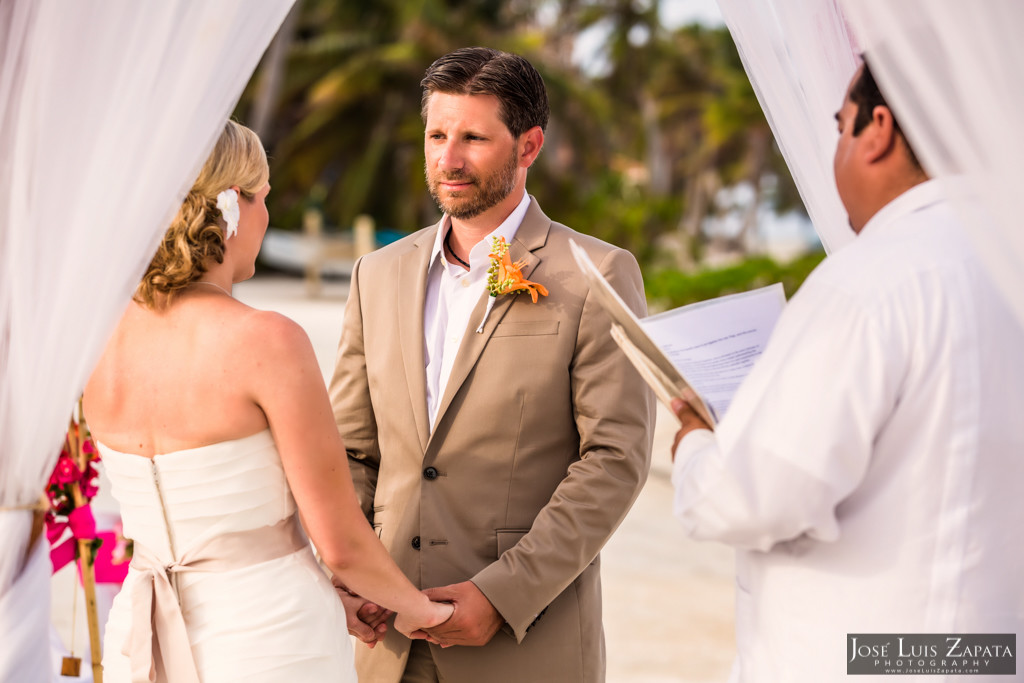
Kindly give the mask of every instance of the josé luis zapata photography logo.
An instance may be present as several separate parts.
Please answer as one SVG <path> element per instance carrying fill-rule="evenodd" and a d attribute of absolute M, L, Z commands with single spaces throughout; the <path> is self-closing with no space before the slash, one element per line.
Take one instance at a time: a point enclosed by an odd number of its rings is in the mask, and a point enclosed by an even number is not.
<path fill-rule="evenodd" d="M 1016 634 L 847 634 L 847 675 L 1016 675 Z"/>

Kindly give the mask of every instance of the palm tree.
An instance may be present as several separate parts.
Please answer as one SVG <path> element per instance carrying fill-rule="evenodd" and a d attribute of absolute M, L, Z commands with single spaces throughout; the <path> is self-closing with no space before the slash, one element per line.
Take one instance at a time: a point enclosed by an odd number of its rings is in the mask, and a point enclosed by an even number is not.
<path fill-rule="evenodd" d="M 680 28 L 670 35 L 660 52 L 662 56 L 651 75 L 651 85 L 659 102 L 665 149 L 673 160 L 673 191 L 684 197 L 684 210 L 678 226 L 681 241 L 692 252 L 682 259 L 692 263 L 693 251 L 705 238 L 701 231 L 704 218 L 714 210 L 714 199 L 722 188 L 748 182 L 755 197 L 746 210 L 740 234 L 733 241 L 733 247 L 741 251 L 745 248 L 746 238 L 756 225 L 757 210 L 763 203 L 764 178 L 775 176 L 776 198 L 792 199 L 795 194 L 791 178 L 772 137 L 770 129 L 743 68 L 734 44 L 726 29 L 693 25 Z"/>
<path fill-rule="evenodd" d="M 523 54 L 535 64 L 547 83 L 552 112 L 543 153 L 531 171 L 528 188 L 553 217 L 633 250 L 642 259 L 651 256 L 659 235 L 679 230 L 693 246 L 704 239 L 699 230 L 719 188 L 746 180 L 760 193 L 762 178 L 778 172 L 782 198 L 796 197 L 727 31 L 696 26 L 669 32 L 659 25 L 657 0 L 378 0 L 372 1 L 300 0 L 239 105 L 239 114 L 249 112 L 269 149 L 274 183 L 270 209 L 277 225 L 298 227 L 303 210 L 312 203 L 322 208 L 329 223 L 347 227 L 358 213 L 370 213 L 379 225 L 409 232 L 435 220 L 438 212 L 424 186 L 419 82 L 427 66 L 439 56 L 464 45 L 482 44 Z M 596 25 L 608 35 L 602 54 L 608 70 L 593 76 L 571 61 L 577 34 Z"/>
<path fill-rule="evenodd" d="M 274 188 L 272 209 L 279 220 L 295 225 L 303 206 L 310 202 L 320 203 L 330 221 L 345 226 L 359 213 L 371 213 L 384 225 L 410 230 L 432 220 L 436 212 L 424 188 L 419 82 L 426 67 L 438 56 L 467 44 L 512 43 L 525 7 L 498 2 L 453 3 L 440 0 L 384 0 L 356 3 L 327 0 L 307 0 L 301 5 L 273 124 L 263 137 L 270 150 Z"/>

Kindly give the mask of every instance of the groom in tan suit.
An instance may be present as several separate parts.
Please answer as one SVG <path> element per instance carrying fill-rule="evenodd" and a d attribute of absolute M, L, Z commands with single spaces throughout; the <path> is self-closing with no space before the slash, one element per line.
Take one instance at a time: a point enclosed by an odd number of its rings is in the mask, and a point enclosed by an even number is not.
<path fill-rule="evenodd" d="M 372 646 L 357 648 L 359 679 L 379 683 L 403 681 L 500 682 L 603 682 L 605 667 L 598 554 L 639 493 L 648 472 L 653 420 L 653 397 L 609 335 L 609 321 L 588 290 L 569 252 L 570 238 L 581 245 L 638 316 L 646 313 L 638 263 L 629 253 L 551 221 L 525 190 L 527 171 L 541 150 L 549 110 L 541 75 L 522 57 L 484 48 L 466 48 L 437 59 L 422 81 L 426 168 L 429 189 L 444 213 L 440 222 L 360 259 L 354 270 L 331 397 L 365 513 L 399 566 L 434 599 L 454 602 L 456 609 L 450 621 L 430 631 L 431 642 L 407 639 L 381 622 L 388 615 L 379 607 L 345 594 L 351 632 Z M 490 297 L 486 285 L 494 237 L 504 237 L 525 278 L 547 289 L 535 304 L 527 290 Z"/>

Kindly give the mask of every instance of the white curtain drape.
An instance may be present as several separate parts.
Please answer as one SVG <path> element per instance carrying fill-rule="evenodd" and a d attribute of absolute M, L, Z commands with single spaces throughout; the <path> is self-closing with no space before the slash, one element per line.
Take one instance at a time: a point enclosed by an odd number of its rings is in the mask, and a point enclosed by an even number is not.
<path fill-rule="evenodd" d="M 1024 230 L 1021 226 L 1019 194 L 1024 186 L 1024 38 L 1024 3 L 1019 0 L 986 0 L 977 3 L 960 0 L 844 0 L 842 6 L 871 63 L 873 72 L 923 165 L 934 177 L 947 178 L 951 195 L 957 200 L 975 244 L 989 272 L 1014 309 L 1019 320 L 1024 321 Z"/>
<path fill-rule="evenodd" d="M 847 85 L 858 65 L 855 46 L 834 0 L 719 0 L 719 7 L 740 54 L 745 69 L 797 186 L 819 238 L 830 253 L 849 243 L 854 236 L 834 185 L 832 161 L 838 135 L 833 114 L 840 108 Z"/>
<path fill-rule="evenodd" d="M 719 0 L 719 5 L 759 99 L 823 244 L 830 253 L 854 239 L 835 189 L 831 163 L 837 136 L 832 117 L 858 64 L 857 52 L 869 53 L 874 74 L 928 173 L 947 182 L 948 195 L 959 204 L 970 234 L 994 281 L 1024 323 L 1024 230 L 1020 229 L 1016 194 L 1024 184 L 1024 129 L 1018 121 L 1024 108 L 1024 1 L 900 0 Z"/>
<path fill-rule="evenodd" d="M 43 543 L 25 560 L 32 513 L 15 509 L 35 503 L 54 464 L 72 407 L 158 241 L 293 0 L 163 0 L 154 3 L 135 0 L 0 0 L 0 544 L 0 681 L 49 681 L 49 568 Z"/>

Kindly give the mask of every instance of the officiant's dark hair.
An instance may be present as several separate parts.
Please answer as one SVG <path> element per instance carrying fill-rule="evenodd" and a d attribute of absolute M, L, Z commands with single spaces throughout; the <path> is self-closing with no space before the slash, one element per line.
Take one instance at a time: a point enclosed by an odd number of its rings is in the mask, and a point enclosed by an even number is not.
<path fill-rule="evenodd" d="M 225 244 L 220 211 L 217 207 L 217 195 L 224 190 L 237 185 L 243 198 L 249 201 L 269 182 L 269 169 L 266 154 L 257 135 L 247 127 L 229 119 L 194 183 L 165 234 L 135 293 L 134 300 L 153 309 L 166 306 L 188 285 L 201 278 L 211 260 L 223 263 Z"/>
<path fill-rule="evenodd" d="M 549 104 L 545 86 L 541 76 L 529 61 L 518 55 L 484 47 L 467 47 L 452 52 L 436 60 L 427 70 L 421 82 L 422 89 L 421 114 L 425 123 L 430 95 L 434 92 L 459 95 L 493 95 L 500 101 L 499 115 L 513 136 L 517 138 L 526 131 L 536 126 L 545 129 L 549 118 Z"/>
<path fill-rule="evenodd" d="M 909 158 L 916 170 L 924 172 L 913 148 L 902 131 L 897 118 L 888 104 L 873 75 L 866 55 L 862 55 L 863 65 L 859 78 L 850 86 L 849 99 L 857 106 L 857 112 L 853 121 L 853 129 L 852 133 L 855 137 L 860 134 L 866 126 L 870 124 L 875 107 L 882 106 L 888 109 L 892 115 L 893 128 L 902 140 L 908 153 Z"/>

